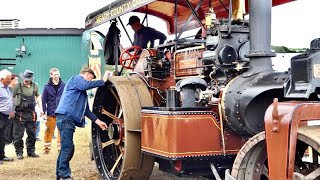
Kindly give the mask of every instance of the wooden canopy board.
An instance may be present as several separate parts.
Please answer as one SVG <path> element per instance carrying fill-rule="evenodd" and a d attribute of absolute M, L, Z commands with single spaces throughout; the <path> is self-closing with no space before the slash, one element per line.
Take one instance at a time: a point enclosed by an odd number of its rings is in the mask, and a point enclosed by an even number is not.
<path fill-rule="evenodd" d="M 164 20 L 167 24 L 167 29 L 169 34 L 174 34 L 175 30 L 174 28 L 175 20 L 175 2 L 177 3 L 177 7 L 178 11 L 177 16 L 177 29 L 179 33 L 183 26 L 187 21 L 192 12 L 187 3 L 186 0 L 122 0 L 118 0 L 96 11 L 89 14 L 86 18 L 85 28 L 90 29 L 120 16 L 129 12 L 137 12 L 149 14 L 160 18 Z M 208 6 L 211 1 L 211 7 L 213 8 L 217 18 L 226 18 L 228 15 L 228 9 L 230 0 L 203 0 L 203 3 L 197 11 L 197 13 L 200 19 L 203 20 L 210 7 Z M 186 30 L 194 29 L 200 27 L 199 23 L 197 22 L 196 18 L 193 17 L 188 26 Z M 273 0 L 273 6 L 274 6 L 290 2 L 295 0 Z M 199 4 L 200 0 L 187 0 L 194 8 Z M 248 10 L 248 0 L 245 0 L 246 8 Z"/>

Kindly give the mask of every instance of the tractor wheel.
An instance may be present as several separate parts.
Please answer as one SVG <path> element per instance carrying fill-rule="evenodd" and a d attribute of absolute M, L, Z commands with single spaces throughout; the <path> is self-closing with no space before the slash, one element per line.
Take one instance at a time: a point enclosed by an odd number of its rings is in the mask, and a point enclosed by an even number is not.
<path fill-rule="evenodd" d="M 98 89 L 96 93 L 93 108 L 93 112 L 102 120 L 108 124 L 108 130 L 106 131 L 101 130 L 96 124 L 92 123 L 92 141 L 94 158 L 99 172 L 102 179 L 149 179 L 154 165 L 154 157 L 141 153 L 141 107 L 146 106 L 153 106 L 152 100 L 146 85 L 138 77 L 128 77 L 114 76 L 109 78 L 107 85 Z"/>
<path fill-rule="evenodd" d="M 241 149 L 236 158 L 234 162 L 231 175 L 238 180 L 263 180 L 268 179 L 268 173 L 267 154 L 265 138 L 265 132 L 261 132 L 250 139 Z M 316 179 L 320 178 L 320 167 L 318 158 L 320 150 L 320 126 L 306 126 L 298 129 L 298 136 L 295 163 L 295 168 L 294 175 L 293 179 Z M 305 152 L 309 152 L 312 151 L 309 155 Z"/>

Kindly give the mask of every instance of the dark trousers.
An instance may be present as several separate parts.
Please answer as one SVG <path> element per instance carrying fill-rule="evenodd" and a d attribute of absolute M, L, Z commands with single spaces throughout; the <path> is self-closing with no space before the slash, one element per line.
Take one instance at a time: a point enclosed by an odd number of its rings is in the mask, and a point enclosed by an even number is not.
<path fill-rule="evenodd" d="M 74 148 L 73 137 L 75 130 L 75 124 L 73 120 L 67 116 L 58 114 L 56 117 L 57 121 L 57 126 L 60 132 L 61 142 L 61 149 L 57 160 L 56 171 L 56 176 L 59 177 L 67 177 L 71 176 L 70 161 L 72 158 L 74 154 Z"/>
<path fill-rule="evenodd" d="M 5 130 L 5 144 L 8 144 L 13 143 L 13 119 L 10 119 L 8 122 L 8 124 Z"/>
<path fill-rule="evenodd" d="M 34 116 L 35 116 L 34 112 L 16 112 L 16 115 L 13 123 L 14 137 L 14 145 L 16 152 L 16 154 L 23 154 L 24 144 L 23 138 L 25 130 L 26 131 L 28 138 L 27 136 L 26 143 L 27 149 L 27 153 L 30 154 L 35 152 L 35 145 L 36 139 L 35 135 L 36 123 Z"/>
<path fill-rule="evenodd" d="M 0 112 L 0 159 L 4 158 L 5 156 L 4 147 L 5 149 L 5 132 L 9 121 L 8 117 L 10 116 L 4 114 Z"/>

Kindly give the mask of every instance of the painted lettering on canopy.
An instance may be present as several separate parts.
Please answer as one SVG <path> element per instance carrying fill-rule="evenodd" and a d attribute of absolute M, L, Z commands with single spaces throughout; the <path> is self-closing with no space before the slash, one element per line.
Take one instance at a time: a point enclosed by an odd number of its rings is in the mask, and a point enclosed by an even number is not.
<path fill-rule="evenodd" d="M 108 19 L 114 18 L 125 12 L 132 10 L 151 0 L 130 0 L 125 3 L 120 5 L 120 6 L 115 7 L 96 16 L 96 23 L 98 24 L 104 22 Z"/>

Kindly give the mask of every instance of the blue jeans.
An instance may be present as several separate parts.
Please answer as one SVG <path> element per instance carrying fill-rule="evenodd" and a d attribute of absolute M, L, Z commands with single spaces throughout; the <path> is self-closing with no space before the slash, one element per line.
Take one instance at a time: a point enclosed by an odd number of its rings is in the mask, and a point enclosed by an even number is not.
<path fill-rule="evenodd" d="M 70 177 L 71 175 L 70 163 L 69 163 L 72 158 L 74 154 L 74 148 L 73 137 L 75 130 L 75 125 L 74 121 L 70 117 L 60 114 L 59 113 L 56 117 L 57 121 L 57 126 L 60 132 L 61 140 L 61 149 L 57 160 L 56 171 L 56 176 L 59 177 Z"/>

